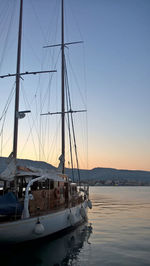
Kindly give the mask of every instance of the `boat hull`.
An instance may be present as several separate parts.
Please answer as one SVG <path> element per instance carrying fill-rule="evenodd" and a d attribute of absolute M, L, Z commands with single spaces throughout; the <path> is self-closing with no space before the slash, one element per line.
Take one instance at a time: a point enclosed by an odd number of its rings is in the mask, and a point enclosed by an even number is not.
<path fill-rule="evenodd" d="M 83 203 L 71 208 L 69 208 L 42 216 L 32 218 L 24 219 L 12 222 L 2 223 L 0 225 L 0 243 L 19 243 L 27 241 L 34 240 L 48 236 L 52 235 L 61 231 L 69 228 L 73 226 L 73 227 L 82 222 L 86 219 L 87 215 L 88 205 L 87 206 L 87 201 L 84 201 Z M 85 213 L 85 215 L 82 214 Z"/>

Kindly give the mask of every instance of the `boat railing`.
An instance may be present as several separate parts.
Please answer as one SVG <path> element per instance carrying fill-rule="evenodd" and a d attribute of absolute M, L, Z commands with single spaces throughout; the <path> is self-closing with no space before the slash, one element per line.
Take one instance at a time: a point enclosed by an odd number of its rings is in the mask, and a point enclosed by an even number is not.
<path fill-rule="evenodd" d="M 38 181 L 44 180 L 48 178 L 50 179 L 52 178 L 44 175 L 42 175 L 42 176 L 35 178 L 30 181 L 29 182 L 26 188 L 25 192 L 24 207 L 22 214 L 22 219 L 25 219 L 30 217 L 29 208 L 29 201 L 31 198 L 31 194 L 29 194 L 30 188 L 33 184 L 34 183 Z"/>

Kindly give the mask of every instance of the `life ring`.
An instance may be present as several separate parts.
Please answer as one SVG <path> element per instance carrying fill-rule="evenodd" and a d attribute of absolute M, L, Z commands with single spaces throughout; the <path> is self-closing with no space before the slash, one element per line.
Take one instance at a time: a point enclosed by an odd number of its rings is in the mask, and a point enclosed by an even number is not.
<path fill-rule="evenodd" d="M 57 188 L 55 188 L 54 193 L 56 199 L 60 199 L 60 190 Z"/>

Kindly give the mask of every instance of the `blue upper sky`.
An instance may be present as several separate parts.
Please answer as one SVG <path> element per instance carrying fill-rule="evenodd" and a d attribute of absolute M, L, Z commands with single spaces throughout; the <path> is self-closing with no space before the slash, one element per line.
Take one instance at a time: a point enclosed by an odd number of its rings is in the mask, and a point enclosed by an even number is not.
<path fill-rule="evenodd" d="M 65 12 L 66 26 L 65 37 L 67 41 L 73 41 L 84 40 L 84 44 L 66 49 L 68 53 L 73 53 L 72 59 L 78 80 L 87 96 L 88 120 L 88 165 L 80 163 L 82 168 L 99 166 L 129 169 L 139 169 L 150 170 L 150 15 L 150 0 L 65 0 Z M 60 0 L 46 0 L 42 1 L 26 0 L 24 4 L 23 50 L 22 55 L 22 62 L 21 66 L 23 71 L 37 69 L 49 66 L 47 54 L 48 52 L 41 49 L 44 44 L 60 42 L 59 20 L 58 19 L 60 9 L 59 6 Z M 11 13 L 14 8 L 13 27 L 9 31 L 8 45 L 5 50 L 3 45 L 0 52 L 7 57 L 0 66 L 0 74 L 15 72 L 16 60 L 16 36 L 18 19 L 17 12 L 19 1 L 15 1 L 13 6 L 11 1 L 7 0 L 3 3 L 0 15 L 1 21 L 11 21 Z M 3 36 L 8 30 L 5 24 L 1 24 L 0 30 L 1 34 L 1 43 L 5 43 L 7 36 Z M 86 75 L 85 79 L 80 78 L 80 74 L 84 74 L 81 69 L 81 61 L 85 68 Z M 73 97 L 78 99 L 80 92 L 72 91 Z M 79 100 L 79 107 L 84 107 L 83 102 Z M 80 50 L 84 53 L 82 61 L 80 57 Z M 4 15 L 5 5 L 7 6 L 7 11 Z M 5 99 L 6 90 L 2 92 Z M 71 80 L 72 87 L 75 83 Z M 6 86 L 3 81 L 2 86 Z M 57 48 L 56 55 L 59 51 Z M 45 61 L 41 58 L 45 57 Z"/>

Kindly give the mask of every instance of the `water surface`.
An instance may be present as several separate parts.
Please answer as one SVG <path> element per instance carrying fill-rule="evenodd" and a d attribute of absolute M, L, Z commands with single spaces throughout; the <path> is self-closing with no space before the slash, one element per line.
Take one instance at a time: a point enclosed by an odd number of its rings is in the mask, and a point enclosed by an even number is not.
<path fill-rule="evenodd" d="M 90 238 L 92 252 L 89 265 L 142 265 L 150 265 L 150 216 L 150 187 L 91 187 L 91 197 L 93 201 L 93 208 L 91 212 L 89 212 L 89 219 L 92 224 L 93 229 L 93 233 Z"/>
<path fill-rule="evenodd" d="M 125 265 L 146 266 L 150 265 L 150 187 L 90 187 L 90 197 L 93 203 L 93 208 L 89 212 L 89 222 L 70 232 L 52 241 L 48 240 L 44 242 L 39 242 L 21 246 L 8 248 L 1 248 L 0 253 L 0 265 L 8 265 L 12 266 L 23 265 L 34 265 L 55 266 L 62 265 L 83 266 L 90 265 L 97 266 L 102 265 L 106 266 L 111 265 L 117 266 Z"/>

